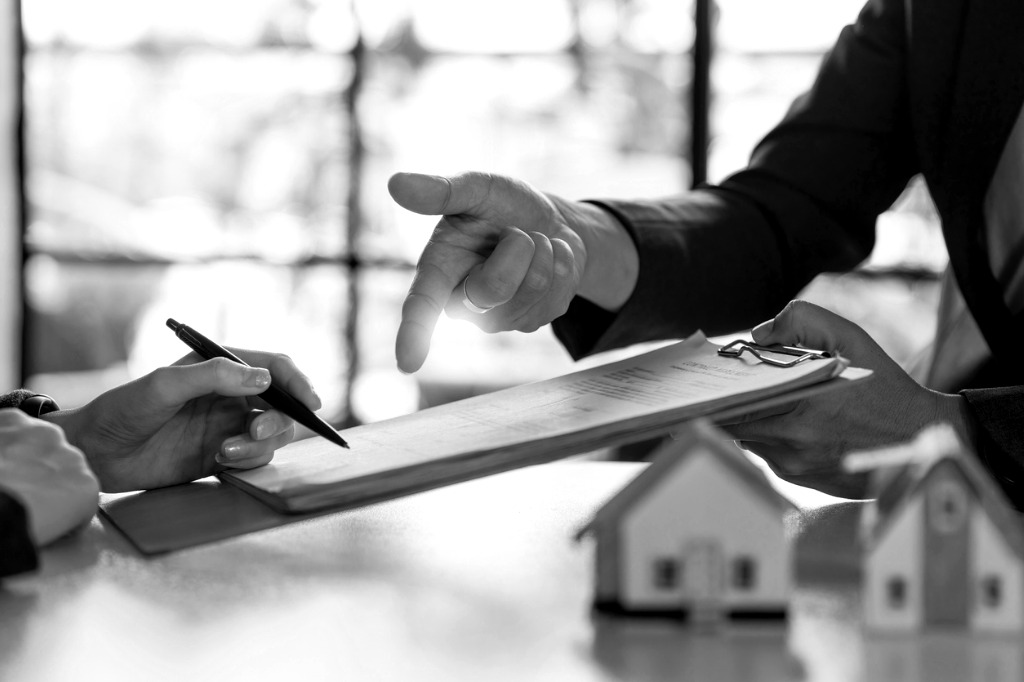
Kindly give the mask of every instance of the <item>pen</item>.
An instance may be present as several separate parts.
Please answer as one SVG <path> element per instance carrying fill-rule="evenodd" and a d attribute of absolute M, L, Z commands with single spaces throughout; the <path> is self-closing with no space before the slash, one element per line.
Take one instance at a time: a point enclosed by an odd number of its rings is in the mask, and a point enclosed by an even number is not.
<path fill-rule="evenodd" d="M 266 402 L 299 423 L 327 439 L 343 447 L 348 448 L 348 444 L 333 427 L 283 389 L 272 384 L 259 396 Z M 206 359 L 222 357 L 246 366 L 250 366 L 237 356 L 190 327 L 169 318 L 166 323 L 176 336 L 201 356 Z"/>

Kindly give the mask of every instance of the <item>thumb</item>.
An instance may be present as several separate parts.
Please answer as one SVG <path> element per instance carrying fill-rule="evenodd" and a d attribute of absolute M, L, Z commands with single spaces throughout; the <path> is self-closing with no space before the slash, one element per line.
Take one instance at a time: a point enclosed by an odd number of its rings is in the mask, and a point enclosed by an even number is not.
<path fill-rule="evenodd" d="M 456 215 L 470 212 L 483 204 L 490 190 L 491 176 L 476 172 L 466 173 L 451 177 L 402 172 L 394 174 L 388 181 L 388 190 L 394 200 L 403 207 L 416 213 L 427 215 Z"/>
<path fill-rule="evenodd" d="M 857 325 L 819 306 L 800 300 L 791 301 L 776 317 L 755 327 L 751 332 L 753 340 L 758 344 L 767 345 L 778 344 L 803 347 L 818 350 L 824 350 L 845 355 L 846 346 L 850 339 L 858 338 L 866 334 Z"/>

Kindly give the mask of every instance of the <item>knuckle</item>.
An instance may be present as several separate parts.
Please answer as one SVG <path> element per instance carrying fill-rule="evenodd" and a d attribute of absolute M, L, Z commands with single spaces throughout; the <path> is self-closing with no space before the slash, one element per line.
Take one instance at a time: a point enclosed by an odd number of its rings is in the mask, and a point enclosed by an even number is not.
<path fill-rule="evenodd" d="M 470 319 L 482 332 L 489 334 L 494 334 L 512 329 L 506 320 L 502 319 L 498 316 L 493 314 L 482 316 L 476 316 Z"/>
<path fill-rule="evenodd" d="M 266 363 L 265 367 L 271 367 L 271 366 L 280 368 L 283 367 L 294 366 L 294 361 L 288 354 L 280 352 L 271 352 L 266 354 L 268 362 Z"/>
<path fill-rule="evenodd" d="M 72 451 L 77 453 L 77 450 L 67 442 L 64 432 L 61 428 L 53 424 L 39 420 L 33 420 L 29 427 L 31 430 L 31 439 L 38 443 L 39 445 L 55 451 L 64 450 Z"/>
<path fill-rule="evenodd" d="M 226 380 L 231 379 L 237 365 L 237 364 L 225 358 L 215 358 L 209 361 L 208 361 L 213 369 L 218 379 Z"/>
<path fill-rule="evenodd" d="M 180 371 L 182 368 L 175 366 L 163 366 L 152 371 L 143 377 L 142 381 L 148 393 L 150 389 L 166 384 L 172 375 Z"/>
<path fill-rule="evenodd" d="M 0 425 L 8 425 L 13 426 L 29 422 L 30 417 L 19 409 L 11 407 L 13 408 L 8 408 L 0 409 Z"/>
<path fill-rule="evenodd" d="M 537 295 L 547 291 L 550 287 L 552 282 L 552 278 L 551 274 L 543 271 L 533 270 L 527 274 L 523 282 L 523 288 L 528 294 Z"/>
<path fill-rule="evenodd" d="M 539 321 L 534 319 L 530 319 L 522 322 L 519 326 L 520 330 L 526 333 L 532 333 L 538 330 L 543 324 Z"/>
<path fill-rule="evenodd" d="M 421 313 L 424 309 L 435 316 L 439 316 L 443 308 L 437 301 L 423 293 L 415 292 L 410 292 L 403 303 L 402 313 L 403 317 L 413 316 Z"/>
<path fill-rule="evenodd" d="M 808 314 L 813 307 L 813 305 L 807 301 L 802 299 L 792 299 L 785 307 L 783 311 L 784 313 L 793 317 L 799 319 Z"/>
<path fill-rule="evenodd" d="M 500 274 L 496 274 L 480 284 L 481 289 L 495 300 L 506 301 L 512 298 L 515 294 L 518 288 L 518 283 L 506 275 Z"/>

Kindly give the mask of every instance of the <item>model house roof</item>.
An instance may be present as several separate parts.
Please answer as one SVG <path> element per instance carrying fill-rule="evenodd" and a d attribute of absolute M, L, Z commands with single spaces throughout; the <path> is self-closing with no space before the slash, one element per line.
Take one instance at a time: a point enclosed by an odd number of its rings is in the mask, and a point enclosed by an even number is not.
<path fill-rule="evenodd" d="M 891 524 L 937 472 L 943 467 L 952 467 L 962 476 L 973 496 L 1002 534 L 1017 556 L 1024 559 L 1024 527 L 1021 515 L 1015 510 L 1005 494 L 972 452 L 961 449 L 943 452 L 933 457 L 918 458 L 901 467 L 891 475 L 877 494 L 873 524 L 867 530 L 866 543 L 869 547 L 883 537 Z"/>
<path fill-rule="evenodd" d="M 752 496 L 763 501 L 765 505 L 781 513 L 796 508 L 792 502 L 773 488 L 762 471 L 741 452 L 730 440 L 727 434 L 716 428 L 707 420 L 700 419 L 692 422 L 673 439 L 665 442 L 655 453 L 649 466 L 603 506 L 598 511 L 592 520 L 577 534 L 577 538 L 606 525 L 615 523 L 639 501 L 646 497 L 657 484 L 662 481 L 667 473 L 701 451 L 710 450 L 721 463 L 727 468 Z"/>

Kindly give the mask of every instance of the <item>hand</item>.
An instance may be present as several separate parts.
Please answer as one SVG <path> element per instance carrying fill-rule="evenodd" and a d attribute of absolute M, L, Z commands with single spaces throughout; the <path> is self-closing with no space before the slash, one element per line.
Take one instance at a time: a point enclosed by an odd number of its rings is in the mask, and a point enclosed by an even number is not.
<path fill-rule="evenodd" d="M 62 536 L 90 519 L 96 510 L 99 489 L 97 479 L 90 470 L 82 452 L 68 443 L 62 431 L 52 424 L 31 417 L 17 409 L 0 409 L 0 483 L 5 491 L 17 498 L 26 509 L 31 536 L 37 546 L 42 546 Z"/>
<path fill-rule="evenodd" d="M 83 450 L 104 491 L 111 492 L 155 488 L 192 481 L 228 468 L 254 468 L 270 462 L 276 449 L 293 440 L 295 423 L 282 413 L 267 408 L 258 396 L 272 380 L 312 410 L 321 405 L 308 380 L 287 356 L 236 349 L 236 354 L 252 366 L 247 367 L 223 358 L 201 361 L 195 353 L 130 383 L 107 392 L 80 409 L 45 415 L 64 428 L 70 441 Z"/>
<path fill-rule="evenodd" d="M 636 250 L 626 232 L 607 213 L 593 205 L 569 202 L 540 192 L 523 182 L 506 177 L 470 172 L 450 178 L 399 172 L 389 180 L 389 191 L 397 203 L 414 212 L 430 215 L 442 215 L 417 264 L 413 283 L 404 305 L 395 349 L 399 368 L 406 372 L 417 371 L 425 360 L 435 324 L 442 310 L 455 318 L 468 319 L 486 332 L 513 330 L 531 332 L 564 314 L 574 296 L 581 294 L 608 308 L 621 305 L 631 292 L 635 277 Z M 484 313 L 471 312 L 463 303 L 464 297 L 477 307 L 488 310 Z M 586 269 L 596 249 L 599 267 Z M 607 294 L 613 284 L 628 291 Z M 607 268 L 606 260 L 621 264 Z"/>
<path fill-rule="evenodd" d="M 802 301 L 793 301 L 773 320 L 761 324 L 752 331 L 754 341 L 761 344 L 798 345 L 837 352 L 856 366 L 873 370 L 873 376 L 861 384 L 741 418 L 723 426 L 741 446 L 762 457 L 781 478 L 842 497 L 860 498 L 866 494 L 867 476 L 843 473 L 839 465 L 847 453 L 910 441 L 926 425 L 944 421 L 953 425 L 963 443 L 971 443 L 970 420 L 962 398 L 932 391 L 916 383 L 857 325 L 822 308 Z"/>

